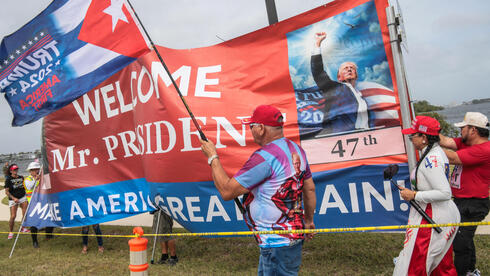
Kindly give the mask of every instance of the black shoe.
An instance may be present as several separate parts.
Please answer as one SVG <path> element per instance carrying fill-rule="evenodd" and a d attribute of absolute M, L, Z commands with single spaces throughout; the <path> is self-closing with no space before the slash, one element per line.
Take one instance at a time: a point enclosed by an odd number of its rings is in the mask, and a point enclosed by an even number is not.
<path fill-rule="evenodd" d="M 159 264 L 166 264 L 168 260 L 169 259 L 161 259 L 156 263 Z"/>
<path fill-rule="evenodd" d="M 33 242 L 33 247 L 35 248 L 39 248 L 38 242 L 36 241 Z"/>
<path fill-rule="evenodd" d="M 169 258 L 167 262 L 169 266 L 170 265 L 173 266 L 177 264 L 178 260 L 177 256 L 176 258 L 171 258 L 173 257 Z"/>

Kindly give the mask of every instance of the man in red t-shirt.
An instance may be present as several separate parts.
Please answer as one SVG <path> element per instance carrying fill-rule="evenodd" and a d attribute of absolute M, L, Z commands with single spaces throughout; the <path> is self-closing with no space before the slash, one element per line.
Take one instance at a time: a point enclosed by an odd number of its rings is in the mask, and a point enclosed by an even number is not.
<path fill-rule="evenodd" d="M 467 112 L 463 121 L 454 125 L 461 128 L 461 137 L 455 138 L 451 138 L 440 135 L 441 140 L 440 145 L 446 148 L 445 151 L 450 163 L 455 165 L 451 178 L 451 185 L 454 201 L 458 207 L 461 215 L 461 222 L 475 222 L 482 221 L 487 215 L 489 211 L 490 159 L 490 146 L 488 125 L 489 127 L 488 119 L 484 114 L 477 112 Z M 475 268 L 476 258 L 475 248 L 473 239 L 477 226 L 470 227 L 460 227 L 457 233 L 453 243 L 455 258 L 454 262 L 459 275 L 480 275 L 480 272 Z"/>

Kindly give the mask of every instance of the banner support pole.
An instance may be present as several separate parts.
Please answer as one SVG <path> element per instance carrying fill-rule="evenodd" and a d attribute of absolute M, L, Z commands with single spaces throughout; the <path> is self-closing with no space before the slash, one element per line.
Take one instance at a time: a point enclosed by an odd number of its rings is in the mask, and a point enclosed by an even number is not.
<path fill-rule="evenodd" d="M 410 128 L 411 124 L 411 111 L 409 99 L 409 92 L 407 89 L 406 74 L 404 70 L 403 60 L 397 28 L 398 25 L 393 6 L 386 7 L 386 9 L 388 28 L 393 57 L 393 60 L 395 71 L 396 80 L 400 105 L 400 109 L 402 118 L 402 124 L 403 128 Z M 410 171 L 414 169 L 416 164 L 415 148 L 412 143 L 409 142 L 408 139 L 404 139 L 405 147 L 407 151 L 408 163 Z"/>
<path fill-rule="evenodd" d="M 275 0 L 265 0 L 266 8 L 268 17 L 269 25 L 274 25 L 272 24 L 278 23 L 278 18 L 277 11 L 275 3 Z"/>

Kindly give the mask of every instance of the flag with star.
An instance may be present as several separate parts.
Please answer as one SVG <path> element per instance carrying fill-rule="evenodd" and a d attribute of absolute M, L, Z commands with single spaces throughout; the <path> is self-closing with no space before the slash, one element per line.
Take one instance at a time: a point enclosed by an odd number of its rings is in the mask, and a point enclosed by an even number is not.
<path fill-rule="evenodd" d="M 0 47 L 0 91 L 4 93 L 14 115 L 12 126 L 20 126 L 33 122 L 66 105 L 87 92 L 140 56 L 150 51 L 148 40 L 143 34 L 139 25 L 126 0 L 55 0 L 46 9 L 16 32 L 3 38 Z"/>

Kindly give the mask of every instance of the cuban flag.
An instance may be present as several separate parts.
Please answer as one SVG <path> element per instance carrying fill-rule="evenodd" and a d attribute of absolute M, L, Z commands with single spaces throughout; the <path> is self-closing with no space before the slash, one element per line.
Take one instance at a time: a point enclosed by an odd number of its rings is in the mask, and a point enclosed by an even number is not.
<path fill-rule="evenodd" d="M 4 93 L 14 115 L 12 126 L 20 126 L 33 122 L 70 103 L 94 87 L 150 50 L 150 45 L 126 0 L 55 0 L 35 18 L 11 35 L 4 37 L 0 46 L 0 91 Z"/>

